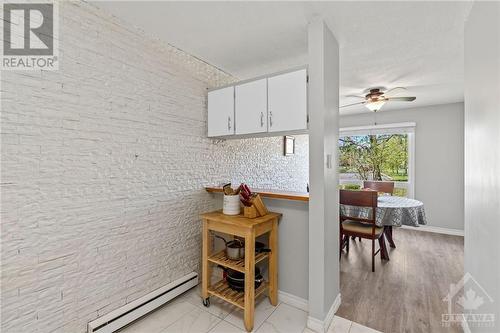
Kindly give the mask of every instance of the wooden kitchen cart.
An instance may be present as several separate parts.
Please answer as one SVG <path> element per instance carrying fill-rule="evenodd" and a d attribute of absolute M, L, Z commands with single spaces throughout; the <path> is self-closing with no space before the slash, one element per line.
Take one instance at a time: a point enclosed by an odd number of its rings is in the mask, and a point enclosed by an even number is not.
<path fill-rule="evenodd" d="M 269 212 L 266 216 L 250 219 L 239 215 L 233 216 L 225 215 L 220 211 L 201 214 L 203 225 L 202 266 L 202 289 L 203 305 L 210 306 L 209 296 L 215 296 L 231 304 L 236 306 L 244 311 L 244 324 L 247 331 L 252 331 L 254 323 L 255 298 L 267 290 L 271 305 L 277 306 L 278 278 L 278 221 L 282 214 Z M 211 231 L 223 233 L 243 238 L 245 242 L 245 259 L 231 260 L 226 257 L 224 251 L 212 253 Z M 211 264 L 220 265 L 245 274 L 245 281 L 244 292 L 233 291 L 226 282 L 223 280 L 211 285 Z M 255 264 L 268 258 L 268 268 L 269 282 L 264 281 L 255 291 Z M 255 241 L 257 237 L 269 232 L 269 247 L 271 251 L 267 253 L 255 253 Z"/>

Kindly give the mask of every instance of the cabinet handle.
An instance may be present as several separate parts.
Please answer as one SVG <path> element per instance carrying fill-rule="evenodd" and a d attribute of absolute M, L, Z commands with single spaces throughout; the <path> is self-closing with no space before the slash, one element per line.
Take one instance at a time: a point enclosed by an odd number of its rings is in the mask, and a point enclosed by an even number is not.
<path fill-rule="evenodd" d="M 232 130 L 231 129 L 231 118 L 232 117 L 228 116 L 228 131 Z"/>
<path fill-rule="evenodd" d="M 272 113 L 270 110 L 269 115 L 269 124 L 271 128 L 273 126 L 272 117 Z"/>
<path fill-rule="evenodd" d="M 260 122 L 261 127 L 263 127 L 264 123 L 263 119 L 264 117 L 263 111 L 262 113 L 261 111 Z"/>

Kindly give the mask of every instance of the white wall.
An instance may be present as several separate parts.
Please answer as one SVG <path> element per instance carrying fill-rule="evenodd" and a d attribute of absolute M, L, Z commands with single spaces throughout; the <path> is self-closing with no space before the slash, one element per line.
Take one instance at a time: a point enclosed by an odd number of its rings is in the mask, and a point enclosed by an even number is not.
<path fill-rule="evenodd" d="M 224 172 L 216 167 L 224 158 L 223 151 L 206 136 L 206 89 L 229 82 L 231 78 L 212 67 L 172 47 L 154 40 L 85 3 L 60 1 L 61 69 L 51 72 L 2 72 L 1 148 L 2 152 L 1 197 L 1 271 L 1 331 L 5 333 L 36 332 L 85 332 L 87 322 L 199 268 L 201 231 L 198 214 L 214 208 L 214 201 L 203 189 L 204 183 L 218 180 Z"/>
<path fill-rule="evenodd" d="M 308 95 L 309 125 L 309 170 L 310 179 L 309 224 L 309 308 L 308 327 L 318 332 L 323 331 L 327 328 L 330 320 L 329 315 L 333 314 L 340 300 L 339 273 L 339 236 L 338 217 L 339 201 L 337 185 L 338 181 L 338 156 L 337 152 L 339 103 L 339 47 L 336 39 L 322 19 L 317 17 L 308 25 L 308 51 L 309 85 Z"/>
<path fill-rule="evenodd" d="M 269 210 L 279 212 L 283 214 L 279 224 L 279 290 L 306 300 L 308 300 L 309 276 L 308 263 L 309 265 L 309 244 L 308 240 L 309 224 L 308 222 L 309 208 L 308 202 L 265 198 L 264 201 Z"/>
<path fill-rule="evenodd" d="M 463 103 L 455 103 L 412 109 L 405 109 L 393 111 L 379 111 L 376 116 L 376 124 L 407 122 L 416 122 L 415 137 L 415 198 L 424 202 L 428 225 L 443 228 L 463 230 L 464 226 L 464 216 L 463 212 L 464 198 L 464 182 L 463 178 L 464 166 L 464 108 Z M 368 125 L 374 125 L 374 113 L 363 113 L 354 115 L 340 117 L 340 127 L 344 127 Z"/>
<path fill-rule="evenodd" d="M 500 258 L 500 243 L 498 239 L 500 232 L 500 72 L 500 2 L 475 2 L 466 24 L 465 37 L 465 252 L 465 271 L 471 273 L 493 300 L 493 304 L 483 295 L 484 304 L 472 312 L 486 314 L 496 314 L 495 327 L 479 328 L 473 323 L 469 323 L 470 331 L 475 332 L 500 332 Z"/>

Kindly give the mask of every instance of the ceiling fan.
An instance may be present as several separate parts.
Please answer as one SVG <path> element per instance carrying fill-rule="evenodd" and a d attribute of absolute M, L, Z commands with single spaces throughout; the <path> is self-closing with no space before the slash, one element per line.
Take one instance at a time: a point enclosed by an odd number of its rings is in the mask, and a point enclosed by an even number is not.
<path fill-rule="evenodd" d="M 391 89 L 384 92 L 382 88 L 373 88 L 369 89 L 369 93 L 364 96 L 350 96 L 366 99 L 363 101 L 354 103 L 341 106 L 339 107 L 345 107 L 357 105 L 364 105 L 370 110 L 376 112 L 387 102 L 394 101 L 406 101 L 410 102 L 415 100 L 417 97 L 390 97 L 390 93 L 396 91 L 394 90 L 401 89 L 406 90 L 406 88 L 400 87 L 395 88 Z"/>

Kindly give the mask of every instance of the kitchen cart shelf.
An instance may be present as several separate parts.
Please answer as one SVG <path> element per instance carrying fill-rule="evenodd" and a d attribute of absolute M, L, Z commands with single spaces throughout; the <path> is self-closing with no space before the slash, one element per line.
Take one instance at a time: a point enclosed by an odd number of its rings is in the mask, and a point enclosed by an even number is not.
<path fill-rule="evenodd" d="M 245 309 L 244 302 L 244 297 L 245 295 L 243 291 L 238 291 L 231 289 L 226 281 L 222 280 L 212 286 L 208 287 L 208 293 L 242 309 Z M 268 283 L 264 280 L 259 287 L 255 291 L 255 298 L 256 298 L 265 292 L 268 287 Z"/>
<path fill-rule="evenodd" d="M 207 260 L 211 262 L 239 272 L 245 273 L 245 260 L 244 258 L 236 260 L 229 259 L 226 255 L 224 250 L 223 250 L 209 257 Z M 256 253 L 255 256 L 255 264 L 256 264 L 268 258 L 270 254 L 266 253 Z"/>
<path fill-rule="evenodd" d="M 278 224 L 281 214 L 270 212 L 266 215 L 250 219 L 240 215 L 224 215 L 220 210 L 200 215 L 203 223 L 202 242 L 202 289 L 201 294 L 204 306 L 210 306 L 210 297 L 215 296 L 243 310 L 244 314 L 244 327 L 250 333 L 254 327 L 255 298 L 266 292 L 272 305 L 278 306 Z M 224 251 L 213 253 L 213 239 L 214 233 L 222 233 L 239 237 L 244 243 L 244 258 L 239 260 L 229 260 L 226 256 Z M 212 267 L 218 265 L 243 273 L 244 279 L 244 291 L 236 291 L 230 288 L 228 282 L 223 280 L 211 285 Z M 268 282 L 264 281 L 255 289 L 255 272 L 256 264 L 266 259 L 268 263 Z M 270 252 L 256 252 L 255 246 L 257 237 L 267 234 Z"/>

